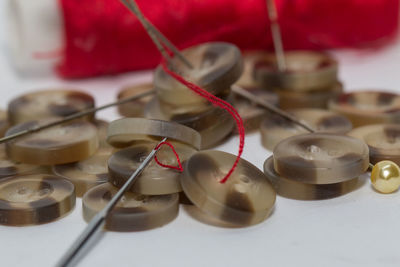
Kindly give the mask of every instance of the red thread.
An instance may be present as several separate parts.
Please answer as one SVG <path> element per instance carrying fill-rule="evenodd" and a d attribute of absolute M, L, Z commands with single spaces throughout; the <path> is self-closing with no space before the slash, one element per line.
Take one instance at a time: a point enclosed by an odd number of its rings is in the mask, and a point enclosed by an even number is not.
<path fill-rule="evenodd" d="M 227 102 L 217 97 L 200 87 L 186 80 L 181 76 L 174 72 L 169 69 L 168 68 L 164 59 L 161 64 L 162 64 L 163 70 L 171 76 L 176 80 L 190 89 L 197 94 L 204 98 L 205 98 L 215 106 L 219 107 L 227 111 L 234 119 L 236 123 L 238 129 L 240 144 L 239 142 L 239 147 L 238 154 L 234 163 L 232 167 L 224 178 L 219 183 L 225 183 L 236 168 L 242 154 L 243 150 L 245 137 L 245 133 L 242 119 L 238 113 L 235 108 L 234 108 Z"/>
<path fill-rule="evenodd" d="M 155 155 L 155 158 L 154 158 L 157 164 L 163 167 L 168 168 L 174 169 L 179 171 L 182 172 L 183 170 L 183 168 L 178 154 L 172 144 L 171 144 L 167 142 L 162 142 L 156 146 L 155 150 L 159 149 L 164 144 L 169 146 L 172 150 L 174 154 L 177 159 L 178 165 L 178 167 L 164 164 L 159 161 L 157 157 L 157 155 Z"/>
<path fill-rule="evenodd" d="M 160 57 L 147 34 L 138 21 L 125 6 L 116 0 L 99 0 L 93 1 L 71 0 L 58 0 L 64 20 L 65 51 L 57 70 L 63 78 L 77 78 L 114 74 L 128 71 L 153 68 L 160 62 Z M 285 49 L 324 49 L 344 47 L 357 48 L 373 48 L 395 39 L 398 33 L 399 9 L 399 0 L 275 0 Z M 242 49 L 249 50 L 261 49 L 271 50 L 273 45 L 265 0 L 136 0 L 146 17 L 180 49 L 209 41 L 222 41 L 234 43 Z"/>

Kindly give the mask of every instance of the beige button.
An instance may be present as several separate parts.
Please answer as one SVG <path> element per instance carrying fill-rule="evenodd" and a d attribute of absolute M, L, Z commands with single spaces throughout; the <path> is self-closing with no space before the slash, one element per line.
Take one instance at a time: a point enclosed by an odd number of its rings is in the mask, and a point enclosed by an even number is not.
<path fill-rule="evenodd" d="M 309 126 L 317 132 L 343 134 L 349 132 L 352 128 L 351 122 L 345 117 L 334 112 L 320 109 L 293 109 L 288 111 L 291 115 Z M 280 116 L 271 113 L 270 115 L 266 116 L 262 122 L 260 128 L 262 145 L 266 148 L 272 151 L 279 142 L 289 137 L 301 134 L 308 133 L 308 131 L 294 123 Z"/>
<path fill-rule="evenodd" d="M 337 81 L 337 74 L 338 66 L 337 61 L 330 56 L 324 53 L 312 51 L 287 51 L 285 54 L 285 60 L 287 67 L 287 71 L 281 72 L 277 69 L 276 55 L 272 53 L 268 56 L 264 56 L 254 67 L 254 76 L 256 81 L 262 85 L 267 87 L 295 91 L 311 91 L 326 87 L 331 85 Z"/>
<path fill-rule="evenodd" d="M 201 137 L 199 133 L 193 129 L 177 123 L 158 120 L 139 118 L 124 118 L 118 120 L 112 121 L 109 126 L 107 140 L 108 143 L 115 147 L 127 147 L 140 140 L 156 141 L 163 137 L 164 137 L 190 145 L 197 149 L 199 149 L 201 145 Z"/>
<path fill-rule="evenodd" d="M 241 159 L 236 169 L 230 177 L 224 184 L 220 183 L 227 173 L 235 160 L 236 156 L 225 152 L 209 150 L 198 152 L 191 156 L 184 167 L 184 174 L 181 179 L 181 184 L 184 191 L 188 198 L 202 211 L 222 221 L 238 226 L 246 226 L 259 223 L 266 219 L 274 206 L 276 195 L 272 185 L 264 174 L 260 170 L 250 163 Z"/>
<path fill-rule="evenodd" d="M 387 123 L 400 123 L 400 96 L 397 94 L 380 91 L 356 91 L 358 92 L 345 93 L 339 96 L 334 100 L 329 103 L 329 108 L 334 111 L 348 117 L 355 127 L 372 124 Z"/>
<path fill-rule="evenodd" d="M 36 91 L 25 94 L 12 100 L 8 106 L 8 115 L 10 123 L 13 125 L 34 120 L 38 120 L 52 118 L 61 118 L 89 108 L 93 108 L 95 104 L 93 97 L 83 92 L 71 90 L 45 90 L 41 91 Z M 93 114 L 84 117 L 88 120 L 92 120 L 94 116 Z"/>
<path fill-rule="evenodd" d="M 364 142 L 352 137 L 330 134 L 315 133 L 294 136 L 280 142 L 275 148 L 273 152 L 274 162 L 274 169 L 283 177 L 304 183 L 315 184 L 329 184 L 347 181 L 359 176 L 367 170 L 369 163 L 368 147 Z"/>
<path fill-rule="evenodd" d="M 340 196 L 349 192 L 356 189 L 361 183 L 358 178 L 351 179 L 347 181 L 337 183 L 327 184 L 312 184 L 304 183 L 291 179 L 286 178 L 278 174 L 275 170 L 273 164 L 273 157 L 271 156 L 265 161 L 264 166 L 264 172 L 268 178 L 274 186 L 276 190 L 278 195 L 288 198 L 302 200 L 315 200 L 332 198 Z"/>
<path fill-rule="evenodd" d="M 131 188 L 130 191 L 148 195 L 158 195 L 176 193 L 182 191 L 180 180 L 181 173 L 177 170 L 160 166 L 155 160 L 152 160 L 137 179 Z M 108 170 L 110 179 L 110 183 L 117 187 L 122 187 L 132 174 L 140 165 L 146 157 L 154 148 L 158 144 L 150 142 L 152 143 L 148 143 L 138 144 L 118 151 L 113 154 L 108 161 Z M 167 165 L 178 167 L 178 161 L 171 148 L 165 145 L 163 145 L 157 153 L 157 157 L 160 162 Z M 176 151 L 182 164 L 184 164 L 191 155 L 197 151 L 192 147 L 181 143 L 173 142 L 172 144 Z"/>
<path fill-rule="evenodd" d="M 33 225 L 51 222 L 63 216 L 73 209 L 75 205 L 75 193 L 73 184 L 66 180 L 60 177 L 52 175 L 37 174 L 33 175 L 18 176 L 2 179 L 0 182 L 0 224 L 16 226 Z"/>
<path fill-rule="evenodd" d="M 231 85 L 239 79 L 243 68 L 240 50 L 233 44 L 221 42 L 209 42 L 187 48 L 182 51 L 183 56 L 193 65 L 193 69 L 189 68 L 180 61 L 176 57 L 172 59 L 171 65 L 174 66 L 174 71 L 177 72 L 187 80 L 203 88 L 211 93 L 220 97 L 226 96 Z M 154 76 L 154 84 L 158 96 L 161 101 L 171 104 L 179 105 L 184 104 L 190 104 L 202 102 L 207 102 L 207 100 L 198 95 L 163 71 L 162 66 L 158 66 L 155 71 Z"/>
<path fill-rule="evenodd" d="M 91 123 L 83 121 L 75 121 L 69 123 L 63 124 L 42 130 L 11 141 L 6 144 L 7 153 L 12 160 L 25 163 L 41 165 L 53 165 L 74 162 L 85 159 L 92 155 L 97 151 L 99 144 L 97 133 L 97 128 Z M 46 124 L 53 120 L 42 120 L 40 121 L 33 121 L 24 123 L 14 126 L 7 131 L 6 136 L 28 129 Z"/>
<path fill-rule="evenodd" d="M 118 111 L 122 116 L 129 117 L 143 117 L 144 115 L 143 113 L 145 105 L 149 102 L 152 96 L 147 96 L 119 105 L 118 106 Z M 153 90 L 153 83 L 146 83 L 142 84 L 124 87 L 118 94 L 118 100 L 120 100 Z"/>
<path fill-rule="evenodd" d="M 170 222 L 175 219 L 178 213 L 179 205 L 179 199 L 178 194 L 151 196 L 147 196 L 130 192 L 126 192 L 107 217 L 105 226 L 107 230 L 124 232 L 129 231 L 137 231 L 146 230 L 162 226 Z M 108 183 L 97 186 L 88 191 L 84 196 L 82 200 L 83 210 L 83 217 L 88 222 L 100 211 L 104 208 L 111 199 L 117 192 L 117 188 Z"/>

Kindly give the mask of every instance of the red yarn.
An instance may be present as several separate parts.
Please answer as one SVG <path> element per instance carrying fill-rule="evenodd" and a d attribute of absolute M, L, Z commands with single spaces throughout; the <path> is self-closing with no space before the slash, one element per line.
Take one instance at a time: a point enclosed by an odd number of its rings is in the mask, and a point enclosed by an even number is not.
<path fill-rule="evenodd" d="M 227 111 L 235 120 L 238 129 L 239 137 L 239 147 L 238 154 L 233 165 L 229 171 L 226 175 L 219 183 L 225 183 L 236 168 L 242 154 L 244 146 L 245 136 L 245 132 L 242 119 L 234 107 L 233 107 L 227 102 L 215 96 L 207 91 L 196 85 L 184 79 L 183 77 L 172 71 L 167 67 L 165 59 L 161 62 L 163 70 L 171 76 L 176 80 L 190 89 L 197 94 L 205 98 L 215 106 L 219 107 Z"/>
<path fill-rule="evenodd" d="M 62 61 L 58 67 L 58 73 L 64 78 L 77 78 L 108 74 L 114 74 L 128 71 L 155 67 L 160 62 L 161 57 L 137 19 L 117 0 L 99 0 L 93 1 L 71 0 L 58 0 L 64 16 L 65 48 Z M 387 43 L 397 34 L 399 11 L 399 0 L 275 0 L 282 32 L 284 49 L 323 49 L 343 47 L 374 47 Z M 144 15 L 180 49 L 209 41 L 222 41 L 234 43 L 242 49 L 272 49 L 272 42 L 265 0 L 137 0 Z"/>
<path fill-rule="evenodd" d="M 157 155 L 156 154 L 154 158 L 156 162 L 156 163 L 161 166 L 167 168 L 169 168 L 177 170 L 181 172 L 183 171 L 183 168 L 178 154 L 173 146 L 173 145 L 168 142 L 160 142 L 155 148 L 155 150 L 159 149 L 162 145 L 168 145 L 172 150 L 176 158 L 178 163 L 178 167 L 164 164 L 159 161 L 157 157 Z"/>

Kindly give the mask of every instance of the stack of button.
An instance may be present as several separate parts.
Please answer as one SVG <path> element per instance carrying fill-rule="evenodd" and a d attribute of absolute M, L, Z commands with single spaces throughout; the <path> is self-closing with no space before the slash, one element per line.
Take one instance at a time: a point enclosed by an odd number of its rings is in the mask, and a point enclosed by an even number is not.
<path fill-rule="evenodd" d="M 294 109 L 288 110 L 288 113 L 317 132 L 323 133 L 342 134 L 349 132 L 352 128 L 351 122 L 345 117 L 334 112 L 320 109 Z M 281 141 L 292 136 L 308 133 L 305 129 L 290 121 L 282 117 L 275 114 L 270 115 L 265 117 L 260 126 L 261 138 L 261 142 L 264 147 L 272 151 L 277 144 Z"/>
<path fill-rule="evenodd" d="M 179 157 L 180 162 L 185 163 L 189 157 L 199 149 L 201 142 L 199 133 L 186 126 L 171 122 L 152 120 L 141 118 L 124 118 L 110 123 L 107 141 L 117 149 L 106 161 L 108 182 L 97 185 L 85 193 L 82 200 L 84 220 L 90 221 L 96 213 L 102 210 L 105 206 L 136 170 L 162 137 L 168 137 Z M 175 219 L 179 210 L 179 194 L 182 190 L 180 183 L 181 172 L 175 169 L 168 168 L 158 165 L 153 159 L 121 199 L 108 217 L 105 228 L 112 231 L 138 231 L 150 229 L 164 225 Z M 172 150 L 166 146 L 162 146 L 157 153 L 158 161 L 169 166 L 178 166 L 178 161 Z"/>
<path fill-rule="evenodd" d="M 307 200 L 332 198 L 343 194 L 355 189 L 358 184 L 358 177 L 366 171 L 369 165 L 368 146 L 362 141 L 352 137 L 329 134 L 315 133 L 294 136 L 284 140 L 277 145 L 273 152 L 273 156 L 267 159 L 264 164 L 264 171 L 267 176 L 274 185 L 279 195 L 289 198 Z"/>
<path fill-rule="evenodd" d="M 276 195 L 274 188 L 265 175 L 249 162 L 240 159 L 235 171 L 225 183 L 220 183 L 235 162 L 236 155 L 218 151 L 197 151 L 202 148 L 210 146 L 232 131 L 233 122 L 226 111 L 213 107 L 203 99 L 196 96 L 199 103 L 178 104 L 164 103 L 158 98 L 137 104 L 142 107 L 146 105 L 145 111 L 159 109 L 161 114 L 178 112 L 180 120 L 191 127 L 174 122 L 141 118 L 124 118 L 110 123 L 97 119 L 92 115 L 59 124 L 59 120 L 77 112 L 95 107 L 93 98 L 85 93 L 65 90 L 51 90 L 28 93 L 15 99 L 10 103 L 8 113 L 12 125 L 4 135 L 11 136 L 25 130 L 45 128 L 9 141 L 0 147 L 0 225 L 27 225 L 47 223 L 61 218 L 74 208 L 76 197 L 82 197 L 83 217 L 88 221 L 107 204 L 141 164 L 163 137 L 167 137 L 172 149 L 165 144 L 157 151 L 156 160 L 152 160 L 107 217 L 106 229 L 114 231 L 137 231 L 155 228 L 169 223 L 178 215 L 179 203 L 189 204 L 210 221 L 218 222 L 219 226 L 241 227 L 259 223 L 267 218 L 274 206 Z M 208 79 L 220 86 L 210 88 L 229 88 L 216 94 L 229 100 L 230 85 L 239 77 L 241 69 L 240 53 L 232 45 L 217 43 L 206 46 L 200 69 L 220 67 L 215 71 L 226 77 L 209 78 L 216 72 L 205 73 L 203 79 Z M 222 59 L 213 53 L 230 56 L 238 54 L 235 65 L 226 70 L 228 62 L 217 63 Z M 131 116 L 143 116 L 138 110 L 121 109 Z M 129 88 L 119 98 L 125 98 L 138 88 Z M 192 113 L 193 109 L 202 111 L 198 113 Z M 152 87 L 139 88 L 147 91 Z M 133 107 L 131 103 L 124 108 Z M 201 129 L 200 133 L 192 128 Z M 179 169 L 184 164 L 184 170 Z M 236 98 L 239 102 L 244 100 Z"/>
<path fill-rule="evenodd" d="M 271 90 L 279 95 L 280 107 L 284 109 L 303 108 L 327 108 L 328 101 L 334 98 L 343 91 L 342 85 L 338 80 L 337 74 L 338 70 L 338 64 L 332 57 L 324 53 L 312 51 L 287 51 L 285 54 L 286 70 L 280 72 L 277 67 L 276 55 L 272 53 L 268 53 L 260 54 L 258 61 L 253 62 L 253 77 L 255 82 L 265 89 Z"/>
<path fill-rule="evenodd" d="M 217 107 L 212 106 L 208 101 L 177 81 L 163 70 L 162 65 L 156 68 L 154 76 L 154 85 L 157 95 L 153 100 L 148 103 L 145 110 L 145 117 L 148 118 L 172 121 L 188 126 L 198 131 L 202 137 L 202 149 L 214 146 L 219 143 L 232 132 L 234 126 L 234 122 L 229 113 Z M 171 65 L 174 71 L 189 81 L 203 88 L 214 95 L 230 102 L 230 88 L 232 84 L 238 80 L 242 72 L 242 60 L 240 50 L 235 46 L 231 44 L 219 42 L 206 43 L 188 48 L 182 51 L 182 53 L 194 67 L 190 68 L 176 58 L 171 59 Z"/>
<path fill-rule="evenodd" d="M 92 181 L 96 179 L 99 180 L 97 184 L 108 180 L 103 171 L 98 168 L 100 153 L 103 158 L 108 157 L 112 150 L 105 140 L 108 123 L 101 120 L 95 120 L 93 114 L 88 116 L 45 129 L 10 141 L 0 147 L 0 224 L 11 225 L 28 225 L 46 223 L 53 221 L 65 215 L 74 208 L 76 195 L 80 196 L 87 190 L 95 185 Z M 94 100 L 92 96 L 75 90 L 44 90 L 31 92 L 16 98 L 9 103 L 6 122 L 1 121 L 1 131 L 9 127 L 3 125 L 12 125 L 4 135 L 9 136 L 28 129 L 35 128 L 52 123 L 69 115 L 94 107 Z M 55 176 L 51 173 L 61 168 L 57 163 L 66 168 Z"/>

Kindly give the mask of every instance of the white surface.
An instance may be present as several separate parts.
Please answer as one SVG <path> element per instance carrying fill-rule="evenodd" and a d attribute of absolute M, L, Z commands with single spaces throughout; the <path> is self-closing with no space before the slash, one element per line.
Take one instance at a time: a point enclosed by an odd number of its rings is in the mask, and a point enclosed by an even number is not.
<path fill-rule="evenodd" d="M 204 224 L 194 219 L 182 208 L 177 219 L 164 227 L 154 230 L 136 233 L 105 233 L 96 245 L 81 262 L 80 266 L 260 266 L 400 266 L 399 242 L 400 230 L 400 192 L 389 195 L 382 195 L 373 191 L 368 181 L 356 191 L 335 199 L 320 201 L 297 201 L 278 197 L 275 210 L 270 218 L 256 226 L 240 229 L 225 229 Z M 81 202 L 79 198 L 75 210 L 66 217 L 56 222 L 45 225 L 19 228 L 0 226 L 0 266 L 53 266 L 86 225 L 81 216 Z M 35 89 L 64 86 L 80 88 L 95 95 L 98 105 L 114 100 L 121 85 L 151 79 L 151 75 L 140 73 L 70 82 L 62 81 L 54 77 L 28 78 L 19 77 L 8 64 L 7 53 L 0 49 L 0 107 L 5 108 L 10 99 L 24 92 Z M 400 78 L 400 46 L 396 45 L 379 51 L 367 52 L 343 52 L 337 53 L 340 63 L 340 76 L 348 89 L 367 88 L 386 89 L 399 92 Z M 252 162 L 261 169 L 264 160 L 271 154 L 261 146 L 258 134 L 247 135 L 243 158 Z M 219 148 L 236 154 L 238 141 L 236 137 Z M 117 117 L 114 109 L 98 113 L 99 117 L 112 119 Z M 5 32 L 0 32 L 2 39 Z"/>
<path fill-rule="evenodd" d="M 55 53 L 63 48 L 63 21 L 60 8 L 57 0 L 2 0 L 7 2 L 7 14 L 8 20 L 5 24 L 8 28 L 6 42 L 13 60 L 14 65 L 21 71 L 28 72 L 48 71 L 51 67 L 59 58 L 61 54 Z M 54 55 L 49 57 L 49 53 Z"/>

